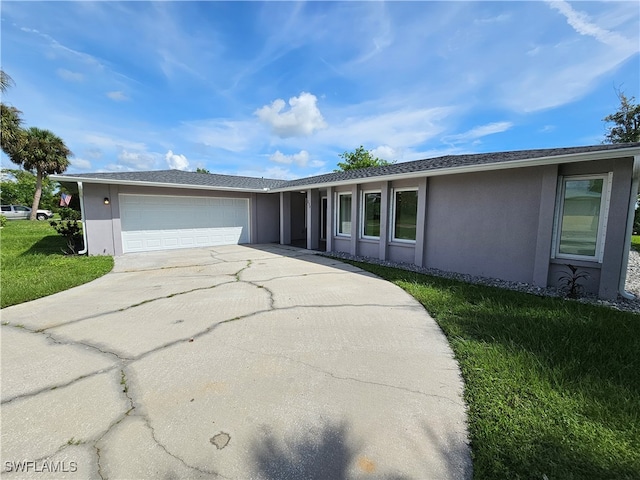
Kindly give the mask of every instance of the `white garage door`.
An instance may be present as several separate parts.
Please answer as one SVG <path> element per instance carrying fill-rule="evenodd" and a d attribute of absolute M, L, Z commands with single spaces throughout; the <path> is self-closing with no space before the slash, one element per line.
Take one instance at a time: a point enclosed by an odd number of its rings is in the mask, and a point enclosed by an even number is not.
<path fill-rule="evenodd" d="M 123 248 L 124 253 L 185 248 L 249 243 L 249 200 L 232 198 L 187 197 L 138 195 L 121 194 L 119 197 Z"/>

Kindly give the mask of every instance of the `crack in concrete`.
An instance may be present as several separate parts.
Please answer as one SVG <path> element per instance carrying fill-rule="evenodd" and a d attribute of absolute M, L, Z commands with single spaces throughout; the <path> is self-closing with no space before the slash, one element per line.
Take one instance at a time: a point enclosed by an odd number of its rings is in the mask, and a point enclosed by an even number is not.
<path fill-rule="evenodd" d="M 131 380 L 127 376 L 125 370 L 134 362 L 153 354 L 189 340 L 199 338 L 212 332 L 224 324 L 246 319 L 276 310 L 281 311 L 302 308 L 330 308 L 361 307 L 406 308 L 406 305 L 353 304 L 327 305 L 295 305 L 277 308 L 275 291 L 256 282 L 267 282 L 278 279 L 321 275 L 354 273 L 349 271 L 276 276 L 265 280 L 251 281 L 241 279 L 242 273 L 250 268 L 256 260 L 270 260 L 275 258 L 270 257 L 248 260 L 244 266 L 234 274 L 227 274 L 235 279 L 210 286 L 196 288 L 150 299 L 123 308 L 85 317 L 38 330 L 24 328 L 31 333 L 41 333 L 53 342 L 60 345 L 81 346 L 94 349 L 103 354 L 113 356 L 117 359 L 117 365 L 83 375 L 71 381 L 24 395 L 19 395 L 2 402 L 4 404 L 23 398 L 33 397 L 56 388 L 65 388 L 81 380 L 120 368 L 120 378 L 121 392 L 126 397 L 129 408 L 109 425 L 107 429 L 95 436 L 93 441 L 88 440 L 80 443 L 92 445 L 96 452 L 98 469 L 97 474 L 101 479 L 105 479 L 102 454 L 99 444 L 113 429 L 129 417 L 140 417 L 150 431 L 153 441 L 168 455 L 177 460 L 186 467 L 201 474 L 227 478 L 214 471 L 191 465 L 178 455 L 170 451 L 158 438 L 149 418 L 136 409 L 136 401 L 130 387 Z M 60 340 L 47 330 L 128 310 L 152 302 L 198 291 L 214 289 L 218 286 L 236 282 L 248 284 L 266 291 L 269 297 L 269 305 L 267 309 L 258 310 L 245 315 L 220 321 L 188 337 L 177 339 L 132 357 L 105 350 L 91 343 L 69 340 Z M 394 385 L 364 380 L 355 377 L 341 376 L 316 366 L 290 357 L 286 355 L 255 352 L 235 345 L 229 346 L 256 355 L 264 355 L 282 358 L 292 363 L 296 363 L 337 380 L 354 382 L 399 390 L 414 394 L 443 399 L 458 405 L 449 398 Z M 128 273 L 140 271 L 186 268 L 188 266 L 171 266 L 153 269 L 116 272 L 112 274 Z M 227 260 L 220 258 L 212 252 L 212 258 L 219 261 L 213 264 L 239 262 L 236 260 Z M 69 447 L 68 443 L 58 448 L 56 452 L 42 458 L 48 458 Z M 294 250 L 280 247 L 278 250 L 289 252 Z M 316 254 L 302 254 L 298 257 L 310 256 Z M 14 328 L 20 326 L 8 324 Z M 416 308 L 423 309 L 419 304 Z M 342 264 L 337 260 L 336 264 Z"/>
<path fill-rule="evenodd" d="M 107 311 L 84 317 L 79 318 L 66 322 L 59 323 L 45 328 L 40 328 L 35 330 L 29 329 L 30 332 L 39 333 L 56 328 L 75 324 L 84 321 L 94 319 L 113 314 L 122 312 L 153 302 L 160 300 L 172 298 L 176 296 L 187 294 L 202 290 L 208 290 L 213 289 L 219 286 L 236 282 L 236 279 L 214 285 L 192 289 L 184 291 L 180 291 L 158 297 L 147 299 L 138 303 L 117 309 Z M 8 321 L 2 325 L 12 325 Z M 19 328 L 26 328 L 22 326 L 19 327 L 15 326 Z"/>
<path fill-rule="evenodd" d="M 119 367 L 116 364 L 110 367 L 98 370 L 82 375 L 67 382 L 45 387 L 35 391 L 23 394 L 16 395 L 1 401 L 1 405 L 6 405 L 16 401 L 31 398 L 43 393 L 61 389 L 71 386 L 77 382 L 101 374 L 106 373 Z"/>
<path fill-rule="evenodd" d="M 340 376 L 303 361 L 295 359 L 283 354 L 269 353 L 258 352 L 227 343 L 227 345 L 242 351 L 259 356 L 266 356 L 284 359 L 292 363 L 299 364 L 325 375 L 329 376 L 337 380 L 351 381 L 364 384 L 389 388 L 423 396 L 429 398 L 436 398 L 441 399 L 456 405 L 463 405 L 445 396 L 430 394 L 419 390 L 415 390 L 404 387 L 379 382 L 375 382 L 364 380 L 358 378 L 346 376 Z"/>
<path fill-rule="evenodd" d="M 157 439 L 155 431 L 149 419 L 146 415 L 136 415 L 142 418 L 145 424 L 150 431 L 153 440 L 165 453 L 174 458 L 188 468 L 196 471 L 202 474 L 209 475 L 214 475 L 218 477 L 226 479 L 231 478 L 222 475 L 212 470 L 205 469 L 192 465 L 188 463 L 182 458 L 180 456 L 173 453 L 162 443 Z"/>

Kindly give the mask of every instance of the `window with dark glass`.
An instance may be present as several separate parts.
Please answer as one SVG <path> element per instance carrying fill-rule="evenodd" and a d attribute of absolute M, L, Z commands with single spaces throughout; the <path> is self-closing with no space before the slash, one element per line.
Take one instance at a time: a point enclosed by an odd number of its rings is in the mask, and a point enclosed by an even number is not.
<path fill-rule="evenodd" d="M 351 233 L 351 214 L 352 196 L 349 192 L 349 194 L 338 194 L 338 207 L 337 212 L 338 216 L 337 221 L 337 234 L 340 235 L 349 236 Z"/>
<path fill-rule="evenodd" d="M 393 216 L 394 220 L 393 231 L 393 240 L 416 241 L 417 212 L 417 204 L 418 194 L 417 190 L 396 190 L 394 193 Z"/>
<path fill-rule="evenodd" d="M 362 236 L 364 237 L 379 238 L 380 232 L 381 192 L 363 192 L 363 199 L 362 230 Z"/>

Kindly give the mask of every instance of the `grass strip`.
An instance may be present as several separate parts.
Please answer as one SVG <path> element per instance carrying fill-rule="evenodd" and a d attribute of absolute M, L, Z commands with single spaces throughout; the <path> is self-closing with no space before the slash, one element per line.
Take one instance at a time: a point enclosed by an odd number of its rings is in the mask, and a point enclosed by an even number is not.
<path fill-rule="evenodd" d="M 103 275 L 113 269 L 113 258 L 108 256 L 68 256 L 63 253 L 66 247 L 65 240 L 46 222 L 16 220 L 7 222 L 6 226 L 0 230 L 0 308 L 21 303 L 62 291 L 86 283 Z"/>
<path fill-rule="evenodd" d="M 418 274 L 402 270 L 357 262 L 349 262 L 396 284 L 415 297 L 438 323 L 447 337 L 459 363 L 464 381 L 474 468 L 474 479 L 640 479 L 640 315 L 561 299 L 548 298 Z"/>

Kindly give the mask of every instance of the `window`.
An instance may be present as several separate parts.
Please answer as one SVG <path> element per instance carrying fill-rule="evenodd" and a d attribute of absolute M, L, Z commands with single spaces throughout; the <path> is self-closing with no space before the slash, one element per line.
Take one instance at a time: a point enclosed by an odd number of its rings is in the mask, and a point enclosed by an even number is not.
<path fill-rule="evenodd" d="M 363 192 L 362 196 L 361 235 L 364 238 L 378 239 L 380 236 L 381 201 L 381 192 Z"/>
<path fill-rule="evenodd" d="M 566 177 L 562 179 L 559 191 L 554 233 L 555 237 L 555 256 L 559 258 L 594 260 L 602 261 L 602 249 L 606 227 L 606 220 L 608 209 L 610 185 L 612 174 L 608 176 L 594 176 Z"/>
<path fill-rule="evenodd" d="M 417 207 L 418 191 L 415 189 L 399 189 L 394 191 L 394 197 L 392 214 L 393 222 L 392 240 L 396 241 L 415 242 L 416 238 L 417 212 Z"/>
<path fill-rule="evenodd" d="M 351 213 L 352 197 L 351 193 L 337 193 L 338 198 L 337 207 L 336 231 L 337 235 L 346 236 L 351 236 Z"/>

